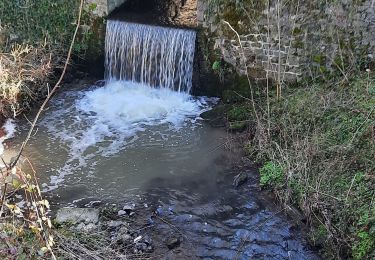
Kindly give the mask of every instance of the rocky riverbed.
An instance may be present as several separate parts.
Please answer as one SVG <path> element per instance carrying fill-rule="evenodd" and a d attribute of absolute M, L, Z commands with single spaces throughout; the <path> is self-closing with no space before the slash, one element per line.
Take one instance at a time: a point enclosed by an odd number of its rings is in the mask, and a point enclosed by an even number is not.
<path fill-rule="evenodd" d="M 203 177 L 199 179 L 191 180 L 186 179 L 181 183 L 167 181 L 160 179 L 155 181 L 146 194 L 136 197 L 134 200 L 115 204 L 97 201 L 81 201 L 75 205 L 79 208 L 59 209 L 56 218 L 56 223 L 63 228 L 67 227 L 75 233 L 83 234 L 78 238 L 76 243 L 86 245 L 85 239 L 92 240 L 92 234 L 98 234 L 99 240 L 107 241 L 107 246 L 116 252 L 117 256 L 127 256 L 131 258 L 172 259 L 320 259 L 309 246 L 303 235 L 303 223 L 296 218 L 292 218 L 289 210 L 272 203 L 273 199 L 268 193 L 260 190 L 257 184 L 257 173 L 248 165 L 238 167 L 234 167 L 218 176 L 214 183 Z M 240 177 L 240 183 L 235 181 Z"/>

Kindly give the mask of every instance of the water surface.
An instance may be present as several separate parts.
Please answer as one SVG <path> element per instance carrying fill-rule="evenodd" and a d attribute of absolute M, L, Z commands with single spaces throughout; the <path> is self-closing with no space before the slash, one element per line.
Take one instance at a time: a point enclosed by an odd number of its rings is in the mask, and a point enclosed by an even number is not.
<path fill-rule="evenodd" d="M 103 87 L 92 86 L 82 89 L 79 85 L 56 96 L 42 118 L 37 130 L 24 154 L 33 161 L 44 190 L 56 206 L 88 206 L 92 201 L 113 202 L 120 204 L 136 203 L 139 221 L 152 224 L 148 232 L 155 242 L 155 255 L 162 254 L 168 259 L 318 259 L 315 253 L 310 250 L 300 231 L 267 196 L 259 190 L 256 172 L 242 162 L 239 154 L 228 149 L 233 143 L 232 137 L 222 129 L 212 128 L 203 122 L 199 115 L 210 108 L 218 100 L 194 96 L 165 89 L 154 89 L 129 82 L 113 82 Z M 177 234 L 185 239 L 178 249 L 165 252 L 164 238 Z M 231 184 L 235 175 L 247 171 L 250 180 L 238 189 Z M 26 124 L 19 127 L 19 141 L 26 132 Z M 149 218 L 157 212 L 158 220 Z"/>

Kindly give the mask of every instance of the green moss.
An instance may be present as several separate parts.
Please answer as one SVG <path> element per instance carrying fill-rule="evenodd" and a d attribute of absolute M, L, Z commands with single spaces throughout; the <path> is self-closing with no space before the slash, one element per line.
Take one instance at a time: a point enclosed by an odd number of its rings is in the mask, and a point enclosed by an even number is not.
<path fill-rule="evenodd" d="M 316 246 L 322 247 L 328 238 L 328 234 L 327 230 L 325 226 L 321 224 L 318 224 L 317 226 L 313 228 L 309 234 L 310 241 Z"/>
<path fill-rule="evenodd" d="M 231 24 L 236 31 L 241 34 L 248 32 L 249 26 L 253 25 L 258 21 L 266 7 L 267 1 L 265 0 L 245 0 L 241 1 L 231 0 L 213 0 L 208 2 L 208 7 L 206 13 L 207 17 L 214 17 L 217 25 L 221 28 L 225 36 L 230 37 L 234 36 L 233 32 L 228 26 L 223 24 L 222 21 L 224 20 Z M 249 14 L 251 17 L 251 21 L 249 21 Z"/>
<path fill-rule="evenodd" d="M 235 122 L 248 120 L 251 116 L 251 114 L 249 106 L 245 104 L 246 105 L 234 105 L 228 112 L 228 118 L 230 122 Z"/>
<path fill-rule="evenodd" d="M 228 129 L 231 131 L 238 132 L 240 132 L 246 129 L 247 125 L 247 122 L 241 121 L 243 122 L 230 122 L 229 125 Z"/>
<path fill-rule="evenodd" d="M 221 64 L 220 61 L 215 61 L 212 65 L 212 70 L 219 70 L 221 68 Z"/>
<path fill-rule="evenodd" d="M 292 34 L 293 36 L 297 36 L 303 33 L 303 30 L 300 28 L 296 27 L 295 29 L 294 27 Z"/>
<path fill-rule="evenodd" d="M 292 43 L 292 47 L 298 49 L 303 49 L 305 45 L 303 41 L 299 40 L 294 41 Z"/>
<path fill-rule="evenodd" d="M 312 61 L 318 63 L 320 65 L 325 65 L 326 63 L 326 59 L 327 59 L 325 55 L 321 54 L 316 54 L 318 55 L 314 55 L 312 58 Z"/>

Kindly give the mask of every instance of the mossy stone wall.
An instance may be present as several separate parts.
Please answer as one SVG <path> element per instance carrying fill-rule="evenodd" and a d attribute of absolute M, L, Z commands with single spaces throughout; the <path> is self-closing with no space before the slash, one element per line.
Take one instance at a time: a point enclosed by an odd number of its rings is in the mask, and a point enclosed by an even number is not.
<path fill-rule="evenodd" d="M 315 0 L 304 1 L 300 0 L 245 0 L 241 1 L 229 0 L 200 0 L 198 7 L 198 17 L 200 24 L 205 30 L 206 36 L 214 48 L 219 51 L 220 55 L 217 59 L 222 59 L 234 66 L 241 75 L 246 73 L 246 65 L 250 75 L 257 79 L 271 78 L 285 82 L 289 82 L 308 77 L 328 77 L 333 73 L 345 73 L 356 68 L 367 68 L 372 66 L 374 62 L 375 42 L 375 2 L 371 0 L 351 0 L 339 1 L 331 0 L 327 1 Z M 239 34 L 245 58 L 243 57 L 240 45 L 236 35 L 224 21 L 228 22 Z"/>

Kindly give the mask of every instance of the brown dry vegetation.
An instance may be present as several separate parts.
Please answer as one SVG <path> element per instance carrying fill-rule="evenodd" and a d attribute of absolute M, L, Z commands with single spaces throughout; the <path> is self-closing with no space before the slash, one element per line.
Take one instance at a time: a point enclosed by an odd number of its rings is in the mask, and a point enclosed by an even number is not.
<path fill-rule="evenodd" d="M 56 51 L 52 51 L 47 45 L 37 47 L 26 44 L 14 44 L 9 48 L 9 52 L 0 53 L 0 113 L 6 117 L 15 117 L 24 112 L 29 110 L 33 104 L 40 100 L 47 95 L 51 82 L 54 78 L 54 71 L 61 66 L 62 62 L 61 58 L 56 58 Z"/>

